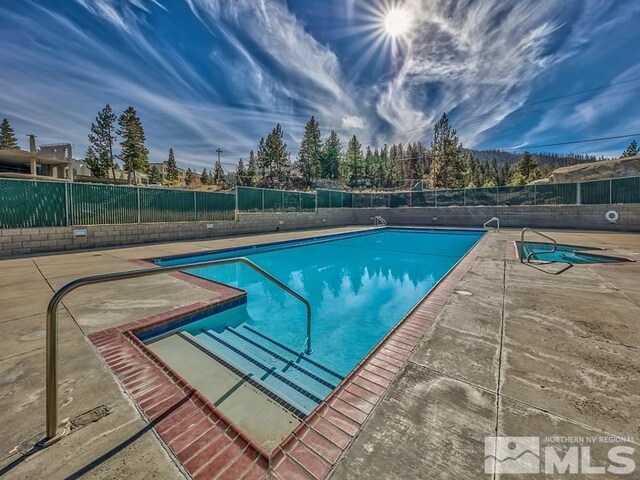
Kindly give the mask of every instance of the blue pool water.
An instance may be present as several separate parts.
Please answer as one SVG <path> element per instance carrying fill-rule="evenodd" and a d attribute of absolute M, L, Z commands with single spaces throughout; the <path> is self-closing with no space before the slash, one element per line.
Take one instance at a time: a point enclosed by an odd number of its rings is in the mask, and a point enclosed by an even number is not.
<path fill-rule="evenodd" d="M 583 250 L 593 250 L 592 248 L 586 247 L 567 245 L 557 245 L 557 249 L 553 251 L 553 245 L 549 243 L 545 243 L 525 242 L 524 248 L 521 256 L 526 259 L 532 251 L 531 260 L 546 262 L 560 262 L 576 264 L 608 263 L 624 261 L 624 259 L 586 252 Z M 523 249 L 518 241 L 518 249 Z"/>
<path fill-rule="evenodd" d="M 247 303 L 181 327 L 180 334 L 213 352 L 242 373 L 249 375 L 302 413 L 310 412 L 437 283 L 470 249 L 482 236 L 484 232 L 387 228 L 365 233 L 344 235 L 304 241 L 169 259 L 160 259 L 156 263 L 167 266 L 231 257 L 245 256 L 308 299 L 312 307 L 312 354 L 304 355 L 306 332 L 305 308 L 302 303 L 245 265 L 237 264 L 193 269 L 188 273 L 247 290 Z"/>

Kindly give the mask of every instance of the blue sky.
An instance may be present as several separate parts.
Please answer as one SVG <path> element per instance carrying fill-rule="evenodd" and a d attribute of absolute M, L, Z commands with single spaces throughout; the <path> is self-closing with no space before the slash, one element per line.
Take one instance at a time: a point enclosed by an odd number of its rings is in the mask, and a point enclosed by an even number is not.
<path fill-rule="evenodd" d="M 477 148 L 507 148 L 640 132 L 640 3 L 636 0 L 407 0 L 399 4 L 412 23 L 404 35 L 392 39 L 383 27 L 390 3 L 362 0 L 83 0 L 20 1 L 0 0 L 0 117 L 8 117 L 24 147 L 27 133 L 37 133 L 40 143 L 67 141 L 75 144 L 74 156 L 82 157 L 91 121 L 106 102 L 119 112 L 130 104 L 136 106 L 145 127 L 152 161 L 164 161 L 171 146 L 180 164 L 199 169 L 212 166 L 218 146 L 223 149 L 224 162 L 236 163 L 279 121 L 283 126 L 290 149 L 295 154 L 305 122 L 315 114 L 325 135 L 333 127 L 345 138 L 355 133 L 367 145 L 420 140 L 430 142 L 433 122 L 447 111 L 465 146 Z M 618 155 L 631 139 L 541 149 Z"/>

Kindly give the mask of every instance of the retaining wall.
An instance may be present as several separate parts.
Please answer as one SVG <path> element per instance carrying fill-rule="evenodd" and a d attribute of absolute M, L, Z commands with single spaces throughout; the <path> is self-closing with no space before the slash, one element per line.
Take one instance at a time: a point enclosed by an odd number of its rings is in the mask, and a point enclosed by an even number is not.
<path fill-rule="evenodd" d="M 499 216 L 502 227 L 528 227 L 570 229 L 590 229 L 608 231 L 640 231 L 640 204 L 610 205 L 598 205 L 459 207 L 424 208 L 420 207 L 394 208 L 359 208 L 321 209 L 316 213 L 292 212 L 239 214 L 236 221 L 204 222 L 177 222 L 138 224 L 104 225 L 81 227 L 55 227 L 0 230 L 0 257 L 4 257 L 89 248 L 109 247 L 168 241 L 213 238 L 226 236 L 354 225 L 371 225 L 373 216 L 382 215 L 390 225 L 479 227 L 492 216 Z M 614 208 L 621 216 L 616 224 L 608 223 L 603 214 Z M 74 237 L 73 230 L 86 227 L 87 237 Z"/>

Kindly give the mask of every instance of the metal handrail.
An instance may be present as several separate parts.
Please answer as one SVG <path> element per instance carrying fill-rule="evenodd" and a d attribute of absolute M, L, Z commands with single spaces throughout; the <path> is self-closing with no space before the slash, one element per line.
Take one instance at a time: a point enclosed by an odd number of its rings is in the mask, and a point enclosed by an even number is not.
<path fill-rule="evenodd" d="M 488 224 L 489 224 L 494 221 L 496 221 L 497 227 L 496 226 L 496 231 L 500 232 L 500 221 L 498 217 L 492 217 L 492 218 L 483 224 L 483 228 L 487 229 Z"/>
<path fill-rule="evenodd" d="M 530 231 L 537 234 L 542 237 L 553 242 L 553 246 L 552 250 L 548 251 L 540 252 L 530 252 L 527 256 L 525 261 L 530 262 L 531 257 L 536 253 L 554 253 L 557 249 L 557 244 L 556 240 L 551 237 L 544 234 L 536 230 L 527 227 L 523 227 L 521 234 L 521 249 L 520 260 L 522 264 L 524 262 L 522 254 L 524 253 L 524 246 L 525 244 L 524 239 L 526 231 Z"/>
<path fill-rule="evenodd" d="M 374 226 L 376 226 L 381 225 L 386 226 L 387 224 L 386 220 L 383 217 L 379 216 L 375 216 L 374 219 Z"/>
<path fill-rule="evenodd" d="M 58 391 L 57 368 L 58 344 L 57 340 L 58 332 L 58 306 L 66 295 L 80 287 L 90 285 L 166 273 L 195 268 L 236 263 L 243 263 L 268 279 L 303 303 L 306 308 L 306 318 L 307 332 L 305 354 L 311 354 L 311 306 L 308 300 L 252 261 L 244 257 L 236 257 L 223 259 L 172 266 L 128 271 L 90 276 L 74 280 L 68 283 L 55 292 L 47 307 L 46 328 L 46 437 L 38 443 L 38 447 L 46 447 L 56 442 L 66 433 L 66 429 L 58 426 Z"/>

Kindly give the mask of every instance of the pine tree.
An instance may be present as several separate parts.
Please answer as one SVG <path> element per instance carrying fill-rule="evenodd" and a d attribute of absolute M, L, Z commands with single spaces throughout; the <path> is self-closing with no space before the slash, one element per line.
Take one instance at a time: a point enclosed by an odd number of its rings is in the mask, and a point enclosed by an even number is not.
<path fill-rule="evenodd" d="M 121 137 L 121 152 L 118 158 L 123 162 L 124 169 L 128 174 L 128 180 L 131 184 L 131 176 L 135 171 L 147 172 L 149 167 L 148 156 L 149 152 L 145 145 L 146 138 L 144 133 L 144 129 L 135 109 L 131 105 L 118 117 L 118 129 L 116 133 Z"/>
<path fill-rule="evenodd" d="M 200 181 L 202 185 L 209 185 L 211 181 L 211 177 L 207 171 L 206 168 L 203 168 L 203 170 L 200 176 Z"/>
<path fill-rule="evenodd" d="M 270 159 L 267 154 L 266 146 L 264 136 L 259 142 L 257 152 L 257 156 L 256 160 L 258 169 L 259 169 L 261 178 L 263 179 L 271 176 L 271 166 Z"/>
<path fill-rule="evenodd" d="M 91 124 L 91 132 L 87 137 L 96 154 L 101 165 L 100 170 L 111 171 L 112 176 L 115 180 L 115 165 L 113 149 L 113 145 L 117 138 L 115 128 L 117 118 L 108 103 L 97 115 L 94 123 Z"/>
<path fill-rule="evenodd" d="M 342 146 L 338 135 L 335 130 L 332 130 L 324 143 L 321 159 L 322 167 L 322 175 L 324 178 L 337 179 L 339 178 L 339 170 L 342 148 Z"/>
<path fill-rule="evenodd" d="M 290 165 L 289 154 L 287 150 L 287 145 L 283 140 L 283 132 L 280 124 L 277 124 L 275 128 L 269 133 L 265 142 L 265 149 L 267 161 L 270 166 L 270 175 L 271 179 L 280 184 L 287 180 L 289 175 L 288 169 Z"/>
<path fill-rule="evenodd" d="M 322 147 L 321 134 L 318 122 L 312 117 L 306 125 L 304 135 L 300 145 L 300 149 L 298 155 L 298 161 L 301 172 L 305 182 L 310 186 L 312 179 L 319 177 L 321 173 L 321 159 Z"/>
<path fill-rule="evenodd" d="M 236 185 L 239 186 L 243 186 L 247 185 L 248 181 L 247 174 L 244 165 L 243 159 L 241 157 L 237 166 L 235 174 L 236 176 Z"/>
<path fill-rule="evenodd" d="M 529 152 L 525 151 L 521 156 L 515 168 L 515 171 L 510 183 L 514 185 L 524 185 L 541 177 L 541 172 L 537 162 Z"/>
<path fill-rule="evenodd" d="M 14 131 L 10 125 L 7 118 L 4 118 L 0 126 L 0 150 L 15 150 L 19 149 L 18 141 L 15 135 Z"/>
<path fill-rule="evenodd" d="M 189 168 L 188 168 L 185 175 L 185 184 L 191 186 L 195 178 L 195 175 L 193 171 Z"/>
<path fill-rule="evenodd" d="M 463 171 L 462 160 L 460 155 L 462 146 L 459 142 L 456 132 L 449 123 L 447 115 L 443 113 L 441 118 L 434 127 L 434 138 L 431 145 L 430 184 L 434 187 L 455 188 L 461 186 L 463 181 Z"/>
<path fill-rule="evenodd" d="M 637 144 L 636 140 L 632 140 L 628 147 L 627 148 L 622 154 L 620 158 L 625 158 L 634 157 L 640 155 L 640 151 Z M 4 127 L 4 122 L 3 125 Z"/>
<path fill-rule="evenodd" d="M 501 168 L 500 177 L 500 181 L 499 185 L 503 186 L 509 184 L 511 180 L 511 174 L 512 176 L 511 168 L 511 164 L 507 161 L 505 161 L 502 166 Z"/>
<path fill-rule="evenodd" d="M 350 167 L 350 183 L 352 187 L 356 187 L 360 184 L 361 170 L 361 165 L 363 160 L 362 145 L 354 134 L 347 146 L 346 162 Z"/>
<path fill-rule="evenodd" d="M 171 147 L 169 150 L 168 159 L 166 163 L 166 179 L 169 181 L 177 181 L 179 177 L 179 173 L 173 149 Z"/>
<path fill-rule="evenodd" d="M 251 150 L 249 156 L 246 174 L 246 181 L 245 186 L 252 186 L 256 184 L 258 180 L 258 172 L 257 161 L 254 154 L 254 150 Z"/>
<path fill-rule="evenodd" d="M 156 184 L 162 183 L 162 175 L 159 169 L 156 165 L 154 165 L 150 167 L 149 172 L 149 183 Z"/>
<path fill-rule="evenodd" d="M 105 164 L 101 162 L 91 145 L 87 149 L 85 155 L 84 161 L 87 166 L 91 172 L 92 176 L 99 178 L 107 177 L 108 173 L 108 170 Z"/>
<path fill-rule="evenodd" d="M 364 156 L 364 164 L 363 169 L 364 177 L 369 185 L 373 185 L 372 173 L 373 169 L 373 153 L 370 147 L 371 146 L 367 146 L 365 155 Z"/>
<path fill-rule="evenodd" d="M 220 161 L 221 160 L 217 160 L 214 165 L 214 169 L 213 173 L 210 178 L 211 182 L 216 185 L 224 186 L 225 182 L 225 173 Z"/>

